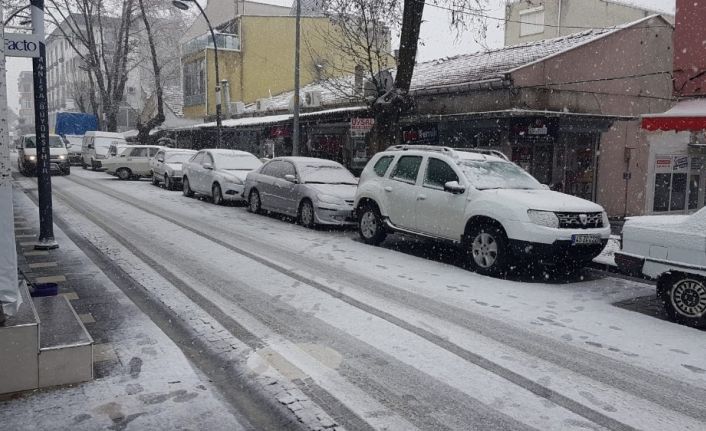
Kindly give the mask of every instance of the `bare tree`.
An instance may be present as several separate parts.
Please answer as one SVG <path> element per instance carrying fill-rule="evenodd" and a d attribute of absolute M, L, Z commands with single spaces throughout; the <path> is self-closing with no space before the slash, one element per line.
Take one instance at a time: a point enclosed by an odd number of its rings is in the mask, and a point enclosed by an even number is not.
<path fill-rule="evenodd" d="M 461 31 L 473 29 L 477 38 L 484 39 L 486 30 L 485 13 L 488 0 L 428 0 L 426 4 L 424 0 L 321 0 L 326 15 L 331 19 L 333 30 L 323 37 L 348 59 L 343 63 L 357 65 L 357 70 L 353 71 L 342 68 L 332 68 L 332 75 L 357 75 L 359 79 L 329 77 L 328 84 L 352 99 L 365 100 L 370 106 L 375 116 L 375 127 L 373 131 L 374 149 L 379 150 L 395 142 L 399 132 L 399 118 L 414 105 L 409 93 L 412 82 L 424 10 L 426 5 L 448 10 L 450 31 Z M 383 85 L 379 72 L 388 68 L 385 64 L 389 54 L 389 42 L 386 46 L 386 29 L 399 30 L 399 50 L 396 60 L 393 88 Z M 369 91 L 362 92 L 358 89 L 361 70 L 364 74 L 363 80 L 371 84 L 365 87 L 373 90 L 372 98 Z"/>
<path fill-rule="evenodd" d="M 79 57 L 88 72 L 89 88 L 94 98 L 97 92 L 98 100 L 92 101 L 91 105 L 98 106 L 99 120 L 104 120 L 103 128 L 109 131 L 117 131 L 118 112 L 123 102 L 126 83 L 128 79 L 128 71 L 133 67 L 131 53 L 135 45 L 133 30 L 135 6 L 134 0 L 48 0 L 49 6 L 46 10 L 50 20 L 56 26 Z"/>
<path fill-rule="evenodd" d="M 149 19 L 147 15 L 143 0 L 138 0 L 139 4 L 140 12 L 147 36 L 150 51 L 152 67 L 154 76 L 155 93 L 156 103 L 156 113 L 150 119 L 143 123 L 138 121 L 137 127 L 139 132 L 138 139 L 141 142 L 146 142 L 149 137 L 150 130 L 162 124 L 165 118 L 164 113 L 162 83 L 160 73 L 161 70 Z"/>

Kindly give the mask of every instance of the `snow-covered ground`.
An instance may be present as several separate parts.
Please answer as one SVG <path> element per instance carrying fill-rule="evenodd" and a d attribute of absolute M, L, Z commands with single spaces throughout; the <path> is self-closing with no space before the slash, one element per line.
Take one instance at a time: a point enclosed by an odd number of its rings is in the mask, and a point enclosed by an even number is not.
<path fill-rule="evenodd" d="M 573 280 L 536 279 L 523 275 L 506 281 L 477 275 L 458 265 L 458 251 L 436 243 L 391 237 L 379 248 L 359 243 L 356 232 L 310 230 L 278 218 L 248 214 L 243 207 L 220 207 L 140 182 L 120 182 L 104 174 L 75 170 L 71 178 L 54 178 L 55 211 L 132 276 L 162 295 L 162 302 L 191 300 L 178 293 L 177 285 L 197 293 L 203 310 L 215 307 L 258 341 L 247 359 L 251 372 L 301 381 L 343 404 L 352 414 L 377 429 L 648 429 L 702 429 L 706 418 L 706 344 L 703 332 L 616 307 L 614 303 L 655 294 L 651 285 L 615 278 L 594 278 L 590 273 Z M 338 419 L 345 425 L 350 418 L 343 414 Z"/>

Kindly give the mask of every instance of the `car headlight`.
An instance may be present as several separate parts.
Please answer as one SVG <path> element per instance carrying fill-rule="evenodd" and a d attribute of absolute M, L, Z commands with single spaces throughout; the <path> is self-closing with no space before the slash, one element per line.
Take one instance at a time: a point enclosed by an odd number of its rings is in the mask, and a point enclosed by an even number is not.
<path fill-rule="evenodd" d="M 238 185 L 242 185 L 243 183 L 243 182 L 240 178 L 236 177 L 228 177 L 224 178 L 225 182 L 228 183 Z"/>
<path fill-rule="evenodd" d="M 36 160 L 36 156 L 31 155 L 29 157 L 28 155 L 28 159 L 31 161 L 35 161 Z"/>
<path fill-rule="evenodd" d="M 610 221 L 609 219 L 606 211 L 603 211 L 602 214 L 603 223 L 603 227 L 609 227 L 610 225 Z"/>
<path fill-rule="evenodd" d="M 336 196 L 325 194 L 318 194 L 317 197 L 318 200 L 323 203 L 338 205 L 344 205 L 345 201 L 342 199 Z"/>
<path fill-rule="evenodd" d="M 59 160 L 65 160 L 66 156 L 64 155 L 59 155 Z"/>
<path fill-rule="evenodd" d="M 553 228 L 559 228 L 559 220 L 555 213 L 550 211 L 528 210 L 527 213 L 528 217 L 532 223 L 542 226 Z"/>

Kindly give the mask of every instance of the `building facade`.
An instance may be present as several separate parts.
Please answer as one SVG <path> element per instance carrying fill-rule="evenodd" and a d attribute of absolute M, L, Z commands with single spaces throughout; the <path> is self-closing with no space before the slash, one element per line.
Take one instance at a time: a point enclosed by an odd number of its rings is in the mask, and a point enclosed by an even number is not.
<path fill-rule="evenodd" d="M 556 37 L 575 33 L 585 29 L 609 27 L 634 21 L 660 12 L 650 10 L 612 0 L 515 0 L 508 3 L 506 7 L 505 42 L 506 46 Z M 663 15 L 670 23 L 674 22 L 673 16 Z"/>
<path fill-rule="evenodd" d="M 220 79 L 228 83 L 223 92 L 223 110 L 225 117 L 242 114 L 244 105 L 257 103 L 262 112 L 270 111 L 273 96 L 294 88 L 295 19 L 289 7 L 280 7 L 252 2 L 236 2 L 237 8 L 233 8 L 233 2 L 215 0 L 208 3 L 206 14 L 213 19 L 212 23 L 217 34 Z M 204 22 L 197 20 L 182 39 L 181 53 L 184 96 L 184 115 L 188 118 L 214 118 L 216 103 L 216 85 L 214 52 L 211 37 Z M 304 3 L 305 9 L 301 21 L 301 36 L 300 81 L 302 86 L 331 75 L 342 69 L 353 71 L 354 67 L 328 38 L 337 31 L 331 19 L 316 14 L 315 2 Z M 393 66 L 393 58 L 389 56 L 382 68 Z M 313 100 L 307 105 L 318 105 L 317 100 Z"/>
<path fill-rule="evenodd" d="M 34 133 L 35 115 L 34 108 L 33 85 L 33 75 L 31 71 L 22 71 L 19 76 L 18 81 L 18 94 L 20 107 L 19 109 L 17 123 L 17 131 L 19 135 L 30 133 Z"/>

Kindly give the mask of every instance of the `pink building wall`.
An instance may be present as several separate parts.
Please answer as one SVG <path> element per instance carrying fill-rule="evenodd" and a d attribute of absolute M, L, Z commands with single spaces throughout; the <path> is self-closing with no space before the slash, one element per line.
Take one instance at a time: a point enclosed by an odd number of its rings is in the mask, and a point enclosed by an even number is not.
<path fill-rule="evenodd" d="M 695 0 L 676 0 L 676 26 L 673 37 L 674 49 L 674 89 L 676 97 L 706 96 L 706 42 L 706 3 Z"/>

